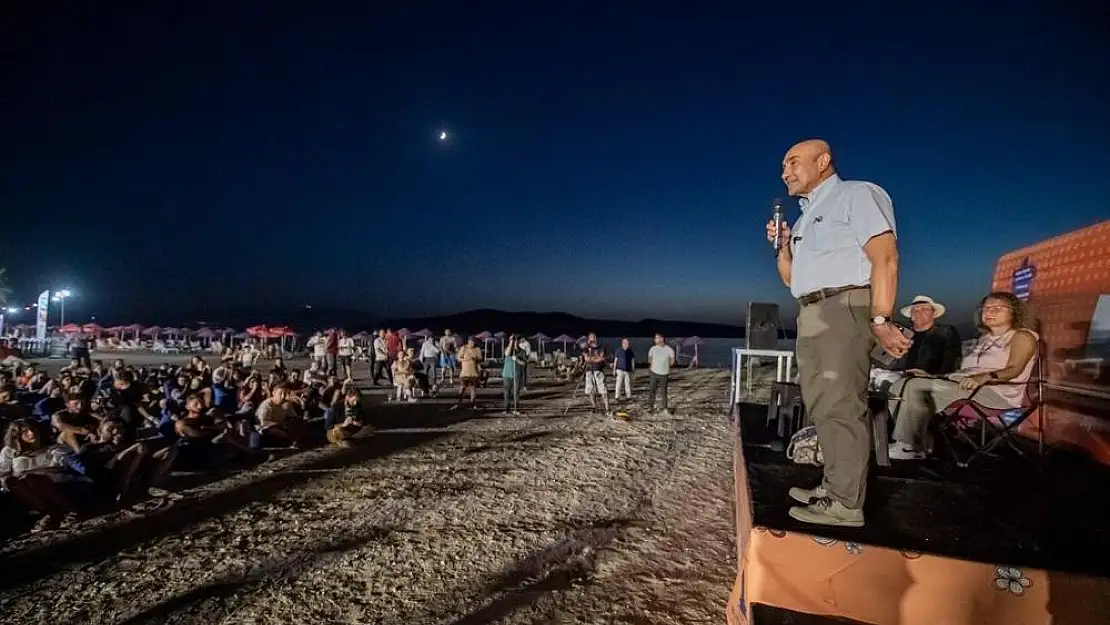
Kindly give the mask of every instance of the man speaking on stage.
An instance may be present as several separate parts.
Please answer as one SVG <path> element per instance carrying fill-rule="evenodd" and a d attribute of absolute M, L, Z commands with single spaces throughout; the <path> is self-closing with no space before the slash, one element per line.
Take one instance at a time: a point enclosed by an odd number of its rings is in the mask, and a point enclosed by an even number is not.
<path fill-rule="evenodd" d="M 824 455 L 824 481 L 814 488 L 790 488 L 789 496 L 804 505 L 790 508 L 789 516 L 806 523 L 857 528 L 864 524 L 863 508 L 871 446 L 866 398 L 872 342 L 876 341 L 895 358 L 904 354 L 911 343 L 890 320 L 896 296 L 898 268 L 895 223 L 891 198 L 882 188 L 870 182 L 841 180 L 836 173 L 830 147 L 824 140 L 805 140 L 789 149 L 782 163 L 782 178 L 791 196 L 798 197 L 802 213 L 792 228 L 778 218 L 767 224 L 767 239 L 777 247 L 777 270 L 799 305 L 796 348 L 803 401 Z"/>

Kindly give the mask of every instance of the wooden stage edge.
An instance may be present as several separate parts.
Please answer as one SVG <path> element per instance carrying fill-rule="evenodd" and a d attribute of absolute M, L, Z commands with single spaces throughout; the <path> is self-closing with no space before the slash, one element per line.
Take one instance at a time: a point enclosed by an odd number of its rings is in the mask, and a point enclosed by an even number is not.
<path fill-rule="evenodd" d="M 856 623 L 883 625 L 1083 625 L 1110 622 L 1110 580 L 1065 573 L 966 560 L 824 537 L 754 525 L 753 500 L 741 434 L 737 428 L 734 451 L 738 571 L 727 607 L 728 625 L 809 625 Z"/>

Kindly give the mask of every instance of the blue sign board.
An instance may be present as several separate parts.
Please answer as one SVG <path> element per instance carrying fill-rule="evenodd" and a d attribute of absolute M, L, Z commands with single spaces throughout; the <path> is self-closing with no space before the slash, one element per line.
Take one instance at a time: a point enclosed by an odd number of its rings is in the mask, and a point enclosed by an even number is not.
<path fill-rule="evenodd" d="M 1032 284 L 1036 274 L 1036 267 L 1030 261 L 1027 256 L 1012 274 L 1012 286 L 1011 291 L 1020 301 L 1027 301 L 1031 298 Z"/>

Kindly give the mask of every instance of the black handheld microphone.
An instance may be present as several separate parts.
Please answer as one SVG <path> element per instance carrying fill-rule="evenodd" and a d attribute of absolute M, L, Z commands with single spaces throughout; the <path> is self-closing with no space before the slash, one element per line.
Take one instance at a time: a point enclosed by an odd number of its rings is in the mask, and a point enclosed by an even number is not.
<path fill-rule="evenodd" d="M 775 233 L 773 243 L 773 248 L 776 253 L 776 255 L 786 242 L 782 240 L 782 226 L 785 221 L 785 208 L 782 200 L 776 198 L 773 203 L 773 213 L 772 217 Z"/>

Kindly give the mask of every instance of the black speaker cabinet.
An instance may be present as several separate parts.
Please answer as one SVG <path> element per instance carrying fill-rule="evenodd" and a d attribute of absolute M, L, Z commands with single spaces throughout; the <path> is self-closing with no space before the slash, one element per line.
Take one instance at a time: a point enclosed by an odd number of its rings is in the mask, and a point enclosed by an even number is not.
<path fill-rule="evenodd" d="M 746 326 L 746 344 L 748 349 L 777 349 L 781 326 L 779 315 L 779 305 L 772 303 L 754 303 L 749 303 Z"/>

